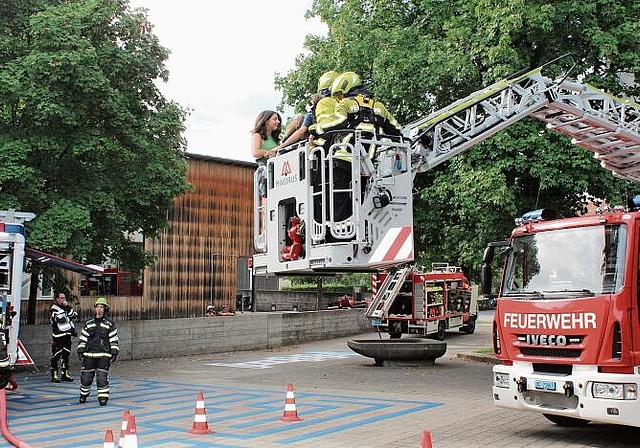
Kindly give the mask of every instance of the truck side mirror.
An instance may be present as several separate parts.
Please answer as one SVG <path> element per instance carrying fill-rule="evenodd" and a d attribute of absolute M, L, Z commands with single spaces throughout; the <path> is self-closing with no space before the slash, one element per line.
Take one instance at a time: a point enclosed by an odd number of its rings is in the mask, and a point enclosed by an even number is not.
<path fill-rule="evenodd" d="M 492 290 L 492 272 L 491 263 L 492 263 L 495 251 L 493 246 L 488 245 L 485 249 L 483 256 L 483 263 L 481 269 L 480 275 L 481 287 L 482 294 L 487 295 L 491 294 Z"/>
<path fill-rule="evenodd" d="M 491 265 L 487 263 L 483 263 L 480 274 L 481 288 L 482 294 L 486 295 L 490 295 L 492 291 L 492 272 Z"/>
<path fill-rule="evenodd" d="M 490 295 L 492 292 L 492 264 L 495 252 L 496 247 L 508 247 L 508 241 L 499 241 L 497 242 L 490 242 L 485 249 L 483 256 L 483 263 L 481 269 L 480 275 L 481 287 L 482 294 L 486 295 Z"/>

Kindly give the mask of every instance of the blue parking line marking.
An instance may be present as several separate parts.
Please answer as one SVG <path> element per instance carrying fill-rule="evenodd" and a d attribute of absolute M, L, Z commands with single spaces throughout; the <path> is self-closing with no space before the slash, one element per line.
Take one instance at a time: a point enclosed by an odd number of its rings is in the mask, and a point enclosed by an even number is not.
<path fill-rule="evenodd" d="M 86 405 L 78 404 L 79 383 L 52 384 L 47 375 L 38 375 L 21 382 L 18 390 L 7 394 L 8 422 L 13 434 L 31 445 L 50 448 L 59 448 L 71 446 L 97 446 L 102 440 L 106 429 L 112 429 L 116 440 L 120 431 L 122 415 L 127 409 L 136 416 L 137 436 L 140 446 L 172 446 L 190 448 L 208 447 L 235 448 L 260 445 L 260 437 L 270 437 L 270 442 L 288 445 L 300 442 L 312 442 L 323 436 L 396 418 L 436 408 L 443 404 L 424 400 L 406 400 L 348 395 L 332 395 L 296 390 L 297 411 L 303 420 L 295 422 L 281 422 L 285 401 L 285 389 L 246 387 L 240 389 L 218 386 L 111 377 L 112 397 L 107 407 L 99 407 L 94 389 Z M 208 426 L 215 432 L 205 435 L 193 435 L 187 432 L 193 426 L 196 396 L 199 391 L 203 391 Z M 8 441 L 0 441 L 0 448 L 9 447 Z M 278 363 L 286 357 L 278 357 Z"/>

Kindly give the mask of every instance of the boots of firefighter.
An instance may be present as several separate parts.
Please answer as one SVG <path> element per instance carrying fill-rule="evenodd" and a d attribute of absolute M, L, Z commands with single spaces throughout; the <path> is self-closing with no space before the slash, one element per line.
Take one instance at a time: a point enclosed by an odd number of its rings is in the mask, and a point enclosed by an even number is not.
<path fill-rule="evenodd" d="M 61 381 L 68 382 L 73 382 L 74 380 L 73 378 L 69 373 L 67 369 L 62 369 L 61 377 Z"/>
<path fill-rule="evenodd" d="M 55 370 L 52 366 L 51 371 L 51 381 L 55 383 L 60 383 L 60 377 L 58 371 L 58 370 L 56 367 Z"/>
<path fill-rule="evenodd" d="M 108 399 L 108 397 L 98 397 L 99 404 L 100 406 L 104 406 L 107 405 Z"/>
<path fill-rule="evenodd" d="M 61 381 L 68 382 L 73 382 L 73 378 L 69 373 L 68 369 L 69 363 L 67 358 L 66 360 L 64 356 L 63 357 L 60 364 L 61 374 Z"/>
<path fill-rule="evenodd" d="M 81 374 L 81 380 L 79 403 L 84 403 L 86 402 L 91 390 L 91 382 L 93 379 L 93 373 L 84 371 Z"/>

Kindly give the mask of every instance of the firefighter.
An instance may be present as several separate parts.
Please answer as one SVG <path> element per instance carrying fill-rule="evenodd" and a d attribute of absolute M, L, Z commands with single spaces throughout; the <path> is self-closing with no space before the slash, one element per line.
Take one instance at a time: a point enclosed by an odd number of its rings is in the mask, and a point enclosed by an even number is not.
<path fill-rule="evenodd" d="M 310 147 L 315 146 L 323 146 L 325 143 L 325 139 L 319 136 L 316 129 L 318 121 L 325 120 L 325 117 L 331 116 L 334 112 L 337 102 L 335 98 L 331 96 L 331 86 L 336 77 L 339 75 L 336 71 L 329 71 L 322 74 L 318 80 L 316 97 L 314 99 L 315 103 L 312 107 L 313 124 L 308 129 L 310 134 L 309 139 Z M 323 210 L 326 210 L 325 215 L 328 219 L 328 208 L 326 204 L 322 204 L 320 195 L 314 195 L 314 218 L 315 222 L 319 223 L 323 221 Z M 328 187 L 320 185 L 320 175 L 318 174 L 313 182 L 314 190 L 316 192 Z M 324 173 L 327 177 L 329 173 Z"/>
<path fill-rule="evenodd" d="M 319 137 L 317 130 L 318 122 L 326 121 L 326 119 L 334 114 L 337 103 L 336 98 L 331 95 L 331 86 L 339 74 L 334 71 L 328 71 L 321 75 L 318 81 L 317 90 L 317 95 L 320 97 L 312 107 L 313 118 L 314 122 L 309 128 L 311 134 L 315 145 L 322 145 L 325 141 L 315 137 Z"/>
<path fill-rule="evenodd" d="M 94 376 L 96 380 L 98 399 L 100 406 L 106 405 L 109 397 L 109 389 L 108 374 L 111 363 L 116 361 L 119 351 L 119 341 L 118 332 L 113 322 L 105 316 L 109 310 L 109 302 L 104 298 L 98 298 L 95 302 L 95 317 L 87 321 L 79 337 L 78 356 L 82 363 L 81 374 L 80 403 L 85 403 L 89 395 Z"/>
<path fill-rule="evenodd" d="M 339 74 L 334 71 L 327 71 L 318 80 L 317 92 L 321 97 L 315 105 L 313 113 L 314 112 L 316 122 L 324 120 L 328 116 L 334 113 L 337 102 L 331 93 L 331 88 L 333 83 Z"/>
<path fill-rule="evenodd" d="M 346 72 L 337 76 L 331 86 L 331 94 L 336 102 L 333 112 L 319 116 L 315 131 L 317 135 L 322 136 L 331 131 L 346 129 L 360 130 L 365 138 L 371 138 L 381 134 L 393 136 L 401 136 L 401 126 L 380 101 L 375 101 L 372 95 L 363 84 L 359 75 L 354 72 Z M 352 180 L 352 159 L 351 148 L 345 145 L 352 143 L 353 133 L 349 132 L 344 133 L 340 132 L 329 138 L 329 144 L 339 143 L 344 144 L 333 153 L 334 177 L 334 188 L 338 190 L 348 190 Z M 348 218 L 352 213 L 351 196 L 346 193 L 335 193 L 334 198 L 334 213 L 333 220 L 338 223 Z M 375 155 L 375 147 L 372 143 L 368 151 L 369 156 L 372 160 Z"/>
<path fill-rule="evenodd" d="M 50 308 L 51 314 L 50 319 L 52 326 L 52 356 L 50 360 L 51 377 L 51 381 L 57 383 L 61 381 L 72 382 L 73 378 L 69 372 L 69 357 L 71 352 L 72 336 L 78 336 L 73 321 L 78 315 L 76 311 L 68 304 L 64 293 L 58 293 L 54 298 L 54 302 Z M 60 362 L 61 373 L 59 376 L 58 367 Z"/>
<path fill-rule="evenodd" d="M 353 72 L 346 72 L 336 77 L 331 88 L 331 94 L 337 102 L 333 113 L 324 116 L 318 120 L 317 131 L 320 134 L 337 129 L 356 129 L 362 131 L 368 137 L 379 134 L 394 136 L 401 136 L 402 128 L 382 102 L 374 100 L 373 96 L 362 83 L 360 76 Z"/>

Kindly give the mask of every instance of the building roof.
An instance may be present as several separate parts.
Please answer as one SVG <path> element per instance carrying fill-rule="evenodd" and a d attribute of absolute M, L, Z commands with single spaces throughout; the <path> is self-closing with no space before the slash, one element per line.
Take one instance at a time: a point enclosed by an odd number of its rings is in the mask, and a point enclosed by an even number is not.
<path fill-rule="evenodd" d="M 102 273 L 102 269 L 96 266 L 88 266 L 77 262 L 40 251 L 29 247 L 25 247 L 25 256 L 37 262 L 58 267 L 63 269 L 68 270 L 82 274 L 89 275 L 98 273 Z"/>
<path fill-rule="evenodd" d="M 240 166 L 250 167 L 257 168 L 257 163 L 230 159 L 218 157 L 210 156 L 199 154 L 190 153 L 186 152 L 185 156 L 190 159 L 210 161 L 218 163 L 225 164 Z"/>

